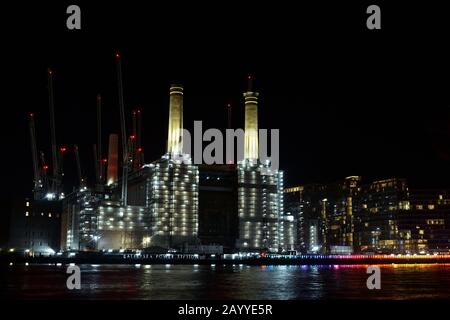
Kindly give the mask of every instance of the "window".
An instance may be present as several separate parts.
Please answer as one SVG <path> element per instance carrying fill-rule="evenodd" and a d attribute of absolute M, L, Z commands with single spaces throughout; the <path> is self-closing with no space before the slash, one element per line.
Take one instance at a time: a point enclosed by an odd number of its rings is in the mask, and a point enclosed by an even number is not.
<path fill-rule="evenodd" d="M 445 224 L 445 220 L 443 219 L 436 219 L 432 220 L 430 219 L 426 221 L 428 225 L 443 225 Z"/>
<path fill-rule="evenodd" d="M 52 216 L 51 212 L 50 214 L 49 212 L 48 217 L 51 218 Z"/>
<path fill-rule="evenodd" d="M 416 205 L 416 209 L 419 210 L 423 210 L 423 205 Z"/>
<path fill-rule="evenodd" d="M 26 207 L 29 207 L 29 202 L 27 201 L 26 203 Z"/>
<path fill-rule="evenodd" d="M 429 210 L 434 210 L 435 208 L 434 204 L 429 204 L 428 207 Z"/>
<path fill-rule="evenodd" d="M 29 211 L 25 212 L 25 216 L 28 217 L 29 216 L 29 212 L 27 212 Z"/>

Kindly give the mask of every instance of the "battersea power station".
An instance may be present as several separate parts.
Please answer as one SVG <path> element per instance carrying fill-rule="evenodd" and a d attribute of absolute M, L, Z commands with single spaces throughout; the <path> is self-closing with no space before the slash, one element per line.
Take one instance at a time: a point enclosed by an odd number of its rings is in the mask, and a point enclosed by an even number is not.
<path fill-rule="evenodd" d="M 169 112 L 166 150 L 157 161 L 145 163 L 141 141 L 141 110 L 132 110 L 132 127 L 126 128 L 126 112 L 122 82 L 121 56 L 116 54 L 117 86 L 120 122 L 120 134 L 110 132 L 105 158 L 102 153 L 101 96 L 97 96 L 97 142 L 94 146 L 95 166 L 95 185 L 88 185 L 78 153 L 78 147 L 74 146 L 79 182 L 70 194 L 64 194 L 62 186 L 62 161 L 66 148 L 58 147 L 55 126 L 52 71 L 48 70 L 48 82 L 52 162 L 50 167 L 46 162 L 43 152 L 38 151 L 33 113 L 29 115 L 29 124 L 34 175 L 34 199 L 27 199 L 19 210 L 28 213 L 19 220 L 34 219 L 54 219 L 40 240 L 34 231 L 25 236 L 22 228 L 13 228 L 18 234 L 12 239 L 20 239 L 9 245 L 25 248 L 32 253 L 50 253 L 60 251 L 109 251 L 144 250 L 150 252 L 216 253 L 253 252 L 285 252 L 295 250 L 297 238 L 294 219 L 284 215 L 283 192 L 283 172 L 270 167 L 270 160 L 260 161 L 258 133 L 258 93 L 252 90 L 250 76 L 248 89 L 243 95 L 242 102 L 245 106 L 245 125 L 243 141 L 237 143 L 237 154 L 243 154 L 243 159 L 227 160 L 225 164 L 194 164 L 190 150 L 184 150 L 183 119 L 183 85 L 170 85 L 168 102 Z"/>
<path fill-rule="evenodd" d="M 283 185 L 282 172 L 276 171 L 270 174 L 260 172 L 264 166 L 258 159 L 257 92 L 245 92 L 245 136 L 244 159 L 236 164 L 214 165 L 194 165 L 189 151 L 183 150 L 183 86 L 171 84 L 169 92 L 169 112 L 167 149 L 160 159 L 151 163 L 143 163 L 139 157 L 139 131 L 129 137 L 122 135 L 122 150 L 126 150 L 126 154 L 118 155 L 120 139 L 115 135 L 110 135 L 105 185 L 100 184 L 94 189 L 83 187 L 63 199 L 62 224 L 63 250 L 165 249 L 170 250 L 203 250 L 197 248 L 221 247 L 228 251 L 254 251 L 267 250 L 275 252 L 294 249 L 294 227 L 283 224 Z M 119 179 L 119 158 L 123 164 Z"/>

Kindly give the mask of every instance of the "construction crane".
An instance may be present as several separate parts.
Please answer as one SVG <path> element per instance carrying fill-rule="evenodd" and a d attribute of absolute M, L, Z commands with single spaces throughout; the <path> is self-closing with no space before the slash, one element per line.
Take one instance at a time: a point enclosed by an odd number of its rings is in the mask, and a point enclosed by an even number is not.
<path fill-rule="evenodd" d="M 117 85 L 118 83 L 119 108 L 120 115 L 121 133 L 122 151 L 123 155 L 122 168 L 122 178 L 121 195 L 122 205 L 125 206 L 127 205 L 127 195 L 128 173 L 128 164 L 129 160 L 127 142 L 126 134 L 125 115 L 125 111 L 123 93 L 122 73 L 121 66 L 121 57 L 119 53 L 116 53 L 115 58 L 116 56 Z"/>
<path fill-rule="evenodd" d="M 49 167 L 47 163 L 46 164 L 45 156 L 44 152 L 40 151 L 40 159 L 41 171 L 43 194 L 45 194 L 46 195 L 49 191 L 49 187 L 47 174 Z"/>
<path fill-rule="evenodd" d="M 81 166 L 79 154 L 79 150 L 77 145 L 74 145 L 74 150 L 76 162 L 78 179 L 79 179 L 79 185 L 80 189 L 82 189 L 86 186 L 84 177 L 83 177 L 81 169 Z"/>
<path fill-rule="evenodd" d="M 58 181 L 57 187 L 57 191 L 54 195 L 55 199 L 61 199 L 65 196 L 64 195 L 61 184 L 62 184 L 62 179 L 64 175 L 63 167 L 64 161 L 64 156 L 67 150 L 67 148 L 63 146 L 59 148 L 58 159 L 58 164 L 57 183 Z"/>
<path fill-rule="evenodd" d="M 137 150 L 136 150 L 138 162 L 137 165 L 139 169 L 144 163 L 144 155 L 142 147 L 142 134 L 141 109 L 137 109 L 136 114 L 137 112 L 137 129 L 136 134 L 137 138 L 136 140 L 137 146 Z"/>
<path fill-rule="evenodd" d="M 132 114 L 132 135 L 130 136 L 129 147 L 129 157 L 132 171 L 136 171 L 137 169 L 138 162 L 137 157 L 137 152 L 136 154 L 137 148 L 137 111 L 133 109 Z"/>
<path fill-rule="evenodd" d="M 130 165 L 129 167 L 128 165 L 128 169 L 134 171 L 135 171 L 135 167 L 136 153 L 136 136 L 133 134 L 129 137 L 127 146 L 128 148 L 127 152 L 128 156 L 127 162 L 128 161 Z"/>
<path fill-rule="evenodd" d="M 143 156 L 141 142 L 141 113 L 140 108 L 132 111 L 132 119 L 133 133 L 132 135 L 134 138 L 132 142 L 133 143 L 132 154 L 132 165 L 133 171 L 139 170 L 143 163 Z"/>
<path fill-rule="evenodd" d="M 93 144 L 93 150 L 94 164 L 95 168 L 96 182 L 98 186 L 99 184 L 99 172 L 100 168 L 99 167 L 100 163 L 100 159 L 98 159 L 98 157 L 97 144 Z"/>
<path fill-rule="evenodd" d="M 96 157 L 96 173 L 97 175 L 96 180 L 98 185 L 100 185 L 104 184 L 104 166 L 102 156 L 102 141 L 101 136 L 102 128 L 101 113 L 102 101 L 101 96 L 99 93 L 97 96 L 97 134 Z"/>
<path fill-rule="evenodd" d="M 33 191 L 35 200 L 41 199 L 43 195 L 43 187 L 42 182 L 43 184 L 41 172 L 39 169 L 38 156 L 36 138 L 34 118 L 34 114 L 30 112 L 29 117 L 29 125 L 31 144 L 32 159 L 33 165 L 34 182 L 34 186 Z"/>
<path fill-rule="evenodd" d="M 48 84 L 49 106 L 50 121 L 51 139 L 52 165 L 53 165 L 52 172 L 52 176 L 51 178 L 52 182 L 51 187 L 50 194 L 57 196 L 59 192 L 60 182 L 57 153 L 56 137 L 55 122 L 54 103 L 53 84 L 53 72 L 49 67 L 48 72 Z"/>

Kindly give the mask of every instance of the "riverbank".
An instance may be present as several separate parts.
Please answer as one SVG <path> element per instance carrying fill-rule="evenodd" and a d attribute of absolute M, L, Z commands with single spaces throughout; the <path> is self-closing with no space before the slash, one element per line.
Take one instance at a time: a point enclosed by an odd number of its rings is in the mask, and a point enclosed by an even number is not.
<path fill-rule="evenodd" d="M 73 257 L 65 256 L 29 257 L 9 255 L 4 255 L 0 257 L 0 263 L 9 265 L 17 263 L 40 264 L 42 263 L 59 264 L 154 264 L 207 265 L 215 264 L 232 265 L 236 264 L 251 265 L 328 265 L 375 264 L 423 264 L 450 263 L 450 255 L 424 255 L 416 256 L 376 255 L 372 256 L 356 255 L 341 256 L 323 255 L 284 256 L 262 257 L 258 256 L 252 257 L 247 257 L 236 255 L 229 257 L 218 256 L 218 257 L 179 254 L 175 255 L 170 254 L 154 255 L 136 254 L 98 255 L 94 255 L 71 256 Z"/>

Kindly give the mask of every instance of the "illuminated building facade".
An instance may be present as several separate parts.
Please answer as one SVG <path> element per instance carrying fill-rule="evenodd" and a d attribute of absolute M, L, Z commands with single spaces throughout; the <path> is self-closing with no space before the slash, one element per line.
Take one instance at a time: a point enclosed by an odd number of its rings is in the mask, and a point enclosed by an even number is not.
<path fill-rule="evenodd" d="M 292 252 L 297 251 L 298 246 L 297 237 L 297 221 L 294 215 L 289 212 L 281 213 L 281 217 L 279 222 L 280 228 L 280 243 L 281 251 L 290 251 Z"/>
<path fill-rule="evenodd" d="M 152 220 L 150 245 L 178 249 L 187 244 L 198 244 L 198 186 L 199 180 L 198 167 L 186 161 L 174 160 L 168 155 L 160 160 L 151 164 L 152 174 L 148 190 L 149 204 Z"/>
<path fill-rule="evenodd" d="M 359 192 L 359 183 L 362 177 L 356 176 L 349 176 L 343 180 L 327 186 L 327 196 L 322 199 L 322 214 L 325 218 L 327 227 L 326 242 L 327 246 L 326 251 L 330 253 L 351 253 L 353 250 L 354 212 L 353 203 Z"/>
<path fill-rule="evenodd" d="M 143 249 L 148 246 L 151 232 L 150 228 L 151 222 L 151 216 L 149 211 L 146 207 L 128 205 L 125 207 L 121 206 L 119 202 L 111 201 L 103 201 L 98 207 L 98 230 L 96 238 L 98 250 L 121 249 Z"/>
<path fill-rule="evenodd" d="M 303 212 L 302 208 L 302 204 L 303 186 L 296 186 L 298 187 L 286 188 L 284 191 L 285 213 L 289 215 L 292 215 L 294 220 L 294 225 L 296 237 L 296 247 L 295 249 L 301 253 L 307 253 L 307 245 L 308 237 L 305 218 Z"/>
<path fill-rule="evenodd" d="M 291 250 L 290 245 L 289 248 L 285 247 L 284 231 L 283 226 L 280 222 L 283 210 L 283 172 L 279 171 L 269 174 L 264 173 L 263 164 L 254 164 L 244 160 L 243 163 L 238 164 L 238 201 L 239 223 L 239 238 L 236 246 L 243 251 L 250 251 L 267 250 L 273 252 L 279 251 L 280 249 Z M 288 226 L 287 231 L 292 230 Z M 289 242 L 289 235 L 286 240 Z M 291 221 L 287 223 L 294 224 Z"/>
<path fill-rule="evenodd" d="M 313 184 L 309 185 L 293 187 L 285 189 L 286 211 L 292 213 L 296 218 L 297 241 L 298 245 L 297 250 L 303 253 L 321 253 L 326 252 L 327 235 L 328 227 L 327 222 L 326 201 L 326 187 L 322 185 Z"/>
<path fill-rule="evenodd" d="M 95 239 L 97 239 L 98 216 L 97 207 L 101 200 L 101 199 L 98 195 L 87 190 L 79 190 L 67 195 L 63 202 L 62 229 L 61 246 L 63 250 L 71 250 L 90 251 L 98 249 Z"/>
<path fill-rule="evenodd" d="M 128 248 L 131 249 L 141 249 L 146 247 L 150 234 L 150 230 L 151 216 L 148 209 L 142 206 L 137 206 L 129 205 L 125 207 L 121 206 L 119 201 L 113 200 L 111 194 L 99 193 L 86 189 L 72 193 L 67 196 L 63 204 L 62 239 L 62 249 L 67 250 L 94 251 L 99 250 L 115 250 Z"/>

